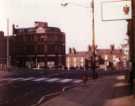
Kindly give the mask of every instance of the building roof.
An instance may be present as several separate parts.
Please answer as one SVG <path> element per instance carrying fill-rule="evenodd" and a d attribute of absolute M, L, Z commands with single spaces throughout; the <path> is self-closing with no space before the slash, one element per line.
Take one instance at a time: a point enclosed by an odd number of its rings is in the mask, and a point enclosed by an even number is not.
<path fill-rule="evenodd" d="M 77 51 L 77 52 L 69 54 L 68 52 L 67 56 L 71 56 L 82 57 L 88 58 L 90 54 L 91 56 L 92 54 L 92 52 L 84 51 Z M 97 49 L 96 52 L 97 50 L 97 54 L 101 54 L 102 55 L 106 54 L 109 55 L 111 53 L 111 49 Z M 123 53 L 121 49 L 114 49 L 112 52 L 113 54 L 118 55 L 119 55 Z"/>
<path fill-rule="evenodd" d="M 111 53 L 111 49 L 97 49 L 97 52 L 100 54 L 110 54 Z M 114 49 L 112 52 L 112 53 L 118 55 L 116 54 L 121 54 L 122 53 L 122 49 Z"/>
<path fill-rule="evenodd" d="M 35 26 L 32 27 L 23 27 L 23 28 L 15 27 L 15 25 L 13 25 L 13 34 L 19 34 L 19 33 L 22 34 L 22 33 L 27 33 L 28 35 L 29 33 L 34 33 L 37 32 L 37 29 L 40 28 L 39 30 L 40 30 L 40 32 L 42 32 L 43 33 L 44 32 L 44 33 L 57 33 L 57 32 L 61 32 L 61 30 L 58 28 L 57 27 L 48 27 L 48 24 L 46 22 L 37 22 L 37 21 L 35 22 Z M 44 31 L 41 31 L 41 30 L 44 30 Z M 41 28 L 42 28 L 42 29 Z"/>

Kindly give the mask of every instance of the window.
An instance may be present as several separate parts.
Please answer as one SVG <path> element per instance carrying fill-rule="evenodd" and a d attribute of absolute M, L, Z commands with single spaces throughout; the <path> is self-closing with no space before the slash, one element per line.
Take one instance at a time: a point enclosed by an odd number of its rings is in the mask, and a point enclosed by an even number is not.
<path fill-rule="evenodd" d="M 55 53 L 55 45 L 51 44 L 49 44 L 47 48 L 48 48 L 48 53 L 53 54 Z"/>
<path fill-rule="evenodd" d="M 28 54 L 33 54 L 35 52 L 34 49 L 34 45 L 27 45 L 26 49 L 27 48 L 26 50 Z"/>
<path fill-rule="evenodd" d="M 44 52 L 44 45 L 38 45 L 37 50 L 39 54 L 43 54 Z"/>

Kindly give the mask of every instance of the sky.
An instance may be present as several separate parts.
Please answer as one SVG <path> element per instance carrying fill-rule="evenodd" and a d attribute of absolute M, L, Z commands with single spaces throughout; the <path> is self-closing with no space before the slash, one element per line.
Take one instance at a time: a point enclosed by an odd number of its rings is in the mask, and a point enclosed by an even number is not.
<path fill-rule="evenodd" d="M 12 33 L 11 27 L 13 23 L 14 24 L 18 25 L 20 27 L 29 27 L 34 25 L 34 21 L 43 21 L 48 22 L 48 25 L 54 27 L 59 27 L 63 33 L 64 31 L 66 35 L 66 51 L 68 51 L 69 47 L 74 47 L 78 51 L 87 50 L 89 43 L 91 46 L 92 42 L 92 18 L 90 4 L 91 0 L 0 0 L 0 30 L 3 30 L 6 35 L 7 21 L 5 20 L 9 19 L 10 33 L 11 35 Z M 101 10 L 101 5 L 102 1 L 112 1 L 112 0 L 94 0 L 95 2 L 95 35 L 96 43 L 98 46 L 98 48 L 109 48 L 111 44 L 114 44 L 118 49 L 122 43 L 123 43 L 125 38 L 127 38 L 126 31 L 127 33 L 127 21 L 123 20 L 111 21 L 102 21 L 102 15 L 104 15 L 102 11 Z M 62 7 L 60 4 L 64 2 L 69 2 L 69 5 L 66 7 Z M 112 14 L 109 14 L 110 12 L 106 13 L 110 16 Z M 114 0 L 113 1 L 117 1 L 118 0 Z"/>

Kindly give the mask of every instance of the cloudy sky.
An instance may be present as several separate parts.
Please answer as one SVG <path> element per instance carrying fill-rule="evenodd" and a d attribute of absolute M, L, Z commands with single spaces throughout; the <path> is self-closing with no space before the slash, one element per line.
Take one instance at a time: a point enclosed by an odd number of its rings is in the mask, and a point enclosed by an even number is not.
<path fill-rule="evenodd" d="M 0 30 L 3 30 L 6 34 L 6 19 L 8 18 L 10 22 L 10 35 L 11 33 L 11 26 L 13 23 L 17 25 L 19 25 L 19 27 L 27 27 L 32 26 L 34 25 L 34 21 L 47 21 L 49 26 L 59 27 L 62 31 L 66 33 L 66 43 L 67 51 L 69 47 L 74 47 L 78 50 L 87 50 L 88 45 L 91 44 L 92 38 L 92 26 L 91 22 L 92 22 L 91 12 L 91 8 L 89 8 L 91 0 L 0 0 Z M 96 44 L 97 44 L 99 48 L 109 48 L 110 44 L 115 44 L 117 48 L 121 46 L 119 45 L 123 42 L 126 37 L 127 26 L 127 22 L 125 20 L 117 21 L 102 21 L 102 15 L 106 15 L 107 14 L 102 14 L 101 7 L 102 1 L 113 1 L 111 0 L 95 0 L 95 26 Z M 71 3 L 66 7 L 63 7 L 59 4 L 66 1 Z M 108 15 L 111 16 L 110 12 L 108 12 Z M 117 0 L 112 0 L 115 1 L 119 1 Z M 113 13 L 112 16 L 114 16 Z"/>

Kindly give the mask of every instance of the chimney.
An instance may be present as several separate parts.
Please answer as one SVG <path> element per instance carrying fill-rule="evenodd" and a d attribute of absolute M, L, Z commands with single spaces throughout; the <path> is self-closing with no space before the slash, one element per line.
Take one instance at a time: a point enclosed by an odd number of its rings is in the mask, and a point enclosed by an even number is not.
<path fill-rule="evenodd" d="M 76 50 L 77 49 L 73 48 L 73 54 L 76 54 Z"/>
<path fill-rule="evenodd" d="M 88 49 L 89 53 L 91 50 L 91 46 L 89 44 Z"/>
<path fill-rule="evenodd" d="M 110 45 L 111 52 L 112 51 L 116 48 L 115 47 L 114 44 Z"/>
<path fill-rule="evenodd" d="M 12 30 L 13 34 L 16 34 L 15 24 L 12 25 Z"/>
<path fill-rule="evenodd" d="M 69 49 L 69 54 L 73 53 L 72 52 L 72 49 L 70 47 Z"/>

